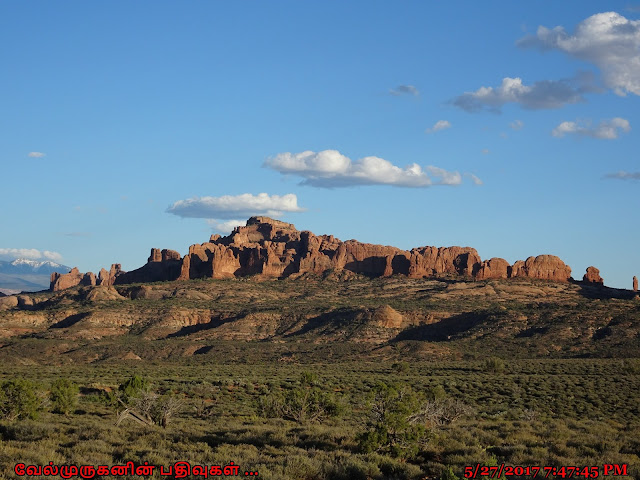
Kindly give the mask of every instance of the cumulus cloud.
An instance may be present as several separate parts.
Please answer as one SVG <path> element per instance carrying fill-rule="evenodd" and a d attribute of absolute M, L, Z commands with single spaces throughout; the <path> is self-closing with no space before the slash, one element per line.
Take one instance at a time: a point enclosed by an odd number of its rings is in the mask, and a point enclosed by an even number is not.
<path fill-rule="evenodd" d="M 242 226 L 246 225 L 246 220 L 231 220 L 223 221 L 212 219 L 208 219 L 207 222 L 211 228 L 215 231 L 226 234 L 230 233 L 234 228 L 238 226 Z"/>
<path fill-rule="evenodd" d="M 606 174 L 605 177 L 606 178 L 622 180 L 640 180 L 640 172 L 634 172 L 618 171 L 618 172 Z"/>
<path fill-rule="evenodd" d="M 43 258 L 57 262 L 62 261 L 62 256 L 60 253 L 46 250 L 41 252 L 39 249 L 16 248 L 0 248 L 0 258 L 14 260 L 12 259 L 23 258 L 33 260 L 41 259 Z"/>
<path fill-rule="evenodd" d="M 427 129 L 426 128 L 426 133 L 433 133 L 451 128 L 452 126 L 450 122 L 446 120 L 438 120 L 433 126 Z"/>
<path fill-rule="evenodd" d="M 62 260 L 62 255 L 57 252 L 49 251 L 44 250 L 42 254 L 44 255 L 42 256 L 48 260 L 51 260 L 55 262 L 58 262 Z"/>
<path fill-rule="evenodd" d="M 618 117 L 615 118 L 601 121 L 598 125 L 591 125 L 590 121 L 582 122 L 577 122 L 567 121 L 563 122 L 553 129 L 552 136 L 560 138 L 569 135 L 584 136 L 599 139 L 615 139 L 619 137 L 620 133 L 630 132 L 631 128 L 628 120 Z"/>
<path fill-rule="evenodd" d="M 189 199 L 177 201 L 168 207 L 167 212 L 181 217 L 230 220 L 240 217 L 249 217 L 255 215 L 264 215 L 276 217 L 281 215 L 285 212 L 300 212 L 305 210 L 297 205 L 297 198 L 295 194 L 277 195 L 270 195 L 263 193 L 256 195 L 247 193 L 235 196 L 227 195 L 219 197 L 194 197 Z"/>
<path fill-rule="evenodd" d="M 520 120 L 516 120 L 512 122 L 508 125 L 514 130 L 520 130 L 524 127 L 524 123 Z"/>
<path fill-rule="evenodd" d="M 543 26 L 539 26 L 535 35 L 528 35 L 518 41 L 517 45 L 524 48 L 537 48 L 541 50 L 559 50 L 571 56 L 591 63 L 597 66 L 602 73 L 605 85 L 613 89 L 617 95 L 625 95 L 630 92 L 640 96 L 640 20 L 630 20 L 615 12 L 605 12 L 596 14 L 584 20 L 577 25 L 573 34 L 569 34 L 562 26 L 557 26 L 551 29 Z"/>
<path fill-rule="evenodd" d="M 399 167 L 380 157 L 370 156 L 353 161 L 336 150 L 325 150 L 320 152 L 306 151 L 299 153 L 281 153 L 267 159 L 263 166 L 273 169 L 283 174 L 293 174 L 304 178 L 301 184 L 324 188 L 345 187 L 360 185 L 388 185 L 400 187 L 426 187 L 432 185 L 459 185 L 462 180 L 460 173 L 447 171 L 439 167 L 429 166 L 424 169 L 419 164 L 413 163 L 403 168 Z"/>
<path fill-rule="evenodd" d="M 411 85 L 400 85 L 393 89 L 389 89 L 389 93 L 394 96 L 408 95 L 415 96 L 419 96 L 419 90 L 415 86 Z"/>
<path fill-rule="evenodd" d="M 531 85 L 525 85 L 520 78 L 505 77 L 499 87 L 481 87 L 473 92 L 467 92 L 451 100 L 452 104 L 468 112 L 476 112 L 486 110 L 499 113 L 503 105 L 510 103 L 517 104 L 526 109 L 548 109 L 559 108 L 566 104 L 571 104 L 585 101 L 582 95 L 583 91 L 590 91 L 591 87 L 574 85 L 574 80 L 567 80 L 553 81 L 547 80 L 535 82 Z"/>
<path fill-rule="evenodd" d="M 41 158 L 46 156 L 46 154 L 41 152 L 34 152 L 36 151 L 28 153 L 30 154 L 27 155 L 32 158 Z"/>

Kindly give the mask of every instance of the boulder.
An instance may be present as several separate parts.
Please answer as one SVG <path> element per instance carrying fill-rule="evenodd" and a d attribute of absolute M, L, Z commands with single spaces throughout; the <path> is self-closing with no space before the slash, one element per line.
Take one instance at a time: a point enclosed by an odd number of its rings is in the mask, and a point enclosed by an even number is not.
<path fill-rule="evenodd" d="M 86 294 L 85 299 L 94 302 L 102 301 L 125 300 L 125 297 L 121 296 L 113 286 L 98 286 L 90 289 Z"/>
<path fill-rule="evenodd" d="M 384 305 L 377 308 L 373 313 L 372 319 L 376 325 L 385 328 L 401 328 L 403 321 L 403 316 L 398 312 L 394 309 L 388 305 Z"/>
<path fill-rule="evenodd" d="M 31 307 L 35 305 L 33 298 L 27 295 L 18 295 L 17 298 L 19 308 L 26 308 Z"/>
<path fill-rule="evenodd" d="M 0 311 L 9 309 L 14 308 L 18 306 L 19 302 L 18 298 L 14 295 L 10 296 L 7 296 L 0 298 Z"/>

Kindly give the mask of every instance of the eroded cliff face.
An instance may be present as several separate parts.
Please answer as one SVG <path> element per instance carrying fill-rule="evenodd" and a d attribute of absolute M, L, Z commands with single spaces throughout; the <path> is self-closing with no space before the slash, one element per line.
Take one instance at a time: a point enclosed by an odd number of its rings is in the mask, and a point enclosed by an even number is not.
<path fill-rule="evenodd" d="M 183 257 L 173 250 L 152 249 L 146 265 L 129 272 L 122 272 L 119 264 L 114 264 L 109 272 L 102 268 L 97 280 L 93 274 L 82 274 L 76 269 L 65 275 L 53 274 L 51 281 L 51 290 L 59 290 L 87 282 L 104 286 L 142 282 L 181 280 L 201 278 L 228 278 L 250 276 L 273 278 L 296 277 L 307 273 L 320 274 L 347 272 L 373 277 L 386 277 L 399 274 L 414 278 L 421 278 L 444 274 L 456 275 L 478 279 L 524 277 L 566 282 L 570 279 L 571 270 L 560 258 L 550 255 L 542 255 L 517 262 L 511 267 L 505 259 L 495 258 L 483 262 L 475 249 L 468 247 L 421 247 L 406 251 L 395 247 L 361 243 L 355 240 L 342 241 L 330 235 L 316 235 L 308 231 L 299 231 L 291 224 L 265 217 L 251 217 L 245 226 L 236 227 L 228 236 L 213 235 L 207 243 L 190 245 L 188 254 Z"/>

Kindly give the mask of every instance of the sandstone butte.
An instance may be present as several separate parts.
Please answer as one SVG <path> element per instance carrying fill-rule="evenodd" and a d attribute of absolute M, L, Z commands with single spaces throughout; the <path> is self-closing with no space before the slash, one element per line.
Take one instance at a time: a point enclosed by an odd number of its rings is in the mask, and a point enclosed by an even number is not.
<path fill-rule="evenodd" d="M 591 266 L 586 269 L 586 273 L 583 277 L 583 283 L 598 284 L 603 285 L 604 281 L 600 275 L 599 269 Z"/>
<path fill-rule="evenodd" d="M 395 247 L 361 243 L 355 240 L 341 241 L 331 235 L 316 235 L 308 231 L 299 231 L 291 224 L 261 216 L 250 218 L 245 226 L 236 227 L 228 236 L 212 235 L 208 243 L 190 245 L 188 254 L 182 257 L 177 251 L 153 248 L 146 264 L 136 270 L 123 272 L 119 263 L 112 265 L 109 271 L 102 269 L 97 277 L 91 272 L 82 275 L 76 267 L 68 274 L 52 273 L 50 289 L 56 291 L 79 285 L 109 285 L 204 278 L 232 278 L 252 275 L 267 278 L 296 277 L 307 273 L 320 274 L 350 272 L 372 277 L 387 277 L 393 275 L 402 275 L 412 278 L 423 278 L 443 274 L 455 275 L 480 280 L 496 278 L 515 278 L 522 277 L 567 282 L 571 279 L 571 269 L 558 257 L 551 255 L 541 255 L 511 264 L 498 257 L 482 261 L 476 250 L 468 247 L 420 247 L 407 251 Z M 593 269 L 602 282 L 597 269 Z"/>

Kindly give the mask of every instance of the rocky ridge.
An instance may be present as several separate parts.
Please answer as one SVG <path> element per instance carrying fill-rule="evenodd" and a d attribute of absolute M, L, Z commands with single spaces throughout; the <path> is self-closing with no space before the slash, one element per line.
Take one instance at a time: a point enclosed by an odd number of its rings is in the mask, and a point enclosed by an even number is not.
<path fill-rule="evenodd" d="M 188 254 L 182 257 L 177 251 L 153 248 L 145 266 L 125 273 L 119 264 L 112 265 L 109 271 L 102 269 L 98 276 L 90 272 L 83 274 L 75 268 L 68 274 L 52 273 L 50 290 L 57 291 L 79 285 L 93 286 L 97 285 L 106 286 L 126 284 L 206 278 L 229 278 L 251 276 L 270 278 L 293 278 L 307 274 L 326 275 L 342 275 L 359 274 L 370 277 L 389 277 L 393 275 L 403 275 L 409 278 L 424 278 L 445 274 L 481 280 L 490 279 L 527 278 L 566 282 L 571 279 L 571 269 L 558 257 L 551 255 L 541 255 L 517 261 L 512 265 L 500 257 L 482 261 L 476 250 L 469 247 L 419 247 L 406 251 L 395 247 L 362 243 L 355 240 L 342 241 L 331 235 L 316 235 L 308 231 L 299 231 L 291 224 L 265 217 L 250 217 L 245 226 L 236 227 L 228 236 L 212 235 L 208 242 L 191 245 Z M 591 283 L 603 283 L 599 275 L 586 278 Z"/>

